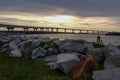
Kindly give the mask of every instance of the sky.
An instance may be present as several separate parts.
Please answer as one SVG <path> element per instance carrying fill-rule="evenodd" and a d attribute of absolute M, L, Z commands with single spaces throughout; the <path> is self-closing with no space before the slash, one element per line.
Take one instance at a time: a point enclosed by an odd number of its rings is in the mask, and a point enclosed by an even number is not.
<path fill-rule="evenodd" d="M 0 0 L 0 23 L 9 24 L 23 25 L 32 26 L 41 26 L 60 27 L 65 27 L 79 29 L 85 29 L 96 30 L 111 31 L 115 31 L 120 32 L 120 0 Z"/>

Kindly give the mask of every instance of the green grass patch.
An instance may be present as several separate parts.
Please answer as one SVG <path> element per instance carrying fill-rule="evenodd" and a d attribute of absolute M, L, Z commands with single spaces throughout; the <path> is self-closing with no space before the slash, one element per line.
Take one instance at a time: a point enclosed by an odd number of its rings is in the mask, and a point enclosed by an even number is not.
<path fill-rule="evenodd" d="M 98 60 L 99 65 L 98 66 L 100 70 L 103 70 L 104 68 L 104 64 L 106 57 L 104 53 L 100 58 L 99 62 Z"/>
<path fill-rule="evenodd" d="M 71 73 L 67 74 L 63 74 L 61 71 L 55 70 L 51 70 L 47 65 L 46 67 L 47 62 L 43 61 L 34 61 L 23 58 L 12 58 L 7 55 L 3 54 L 0 54 L 0 80 L 73 80 L 72 77 Z"/>
<path fill-rule="evenodd" d="M 105 47 L 105 46 L 101 44 L 93 43 L 94 48 L 100 48 Z"/>
<path fill-rule="evenodd" d="M 50 40 L 52 41 L 45 42 L 41 42 L 39 46 L 43 48 L 45 48 L 46 51 L 50 48 L 54 50 L 54 53 L 52 54 L 57 54 L 61 51 L 59 49 L 59 45 L 58 45 L 53 41 L 55 40 Z M 49 53 L 49 52 L 48 51 L 48 53 Z"/>

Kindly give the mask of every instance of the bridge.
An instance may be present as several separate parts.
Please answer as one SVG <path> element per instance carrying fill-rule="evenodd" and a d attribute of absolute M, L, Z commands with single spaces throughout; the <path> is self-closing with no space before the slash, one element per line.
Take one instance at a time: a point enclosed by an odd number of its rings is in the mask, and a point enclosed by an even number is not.
<path fill-rule="evenodd" d="M 0 24 L 0 27 L 2 27 L 6 29 L 4 31 L 0 30 L 0 33 L 15 33 L 30 34 L 43 34 L 41 33 L 46 34 L 44 33 L 48 34 L 46 33 L 50 34 L 55 33 L 59 33 L 74 34 L 98 34 L 103 35 L 108 33 L 108 31 L 104 31 L 92 30 L 86 30 L 80 29 L 66 28 L 62 28 L 48 27 L 34 26 L 24 26 L 18 25 L 4 24 Z M 16 30 L 16 28 L 18 29 L 18 28 L 23 30 Z"/>

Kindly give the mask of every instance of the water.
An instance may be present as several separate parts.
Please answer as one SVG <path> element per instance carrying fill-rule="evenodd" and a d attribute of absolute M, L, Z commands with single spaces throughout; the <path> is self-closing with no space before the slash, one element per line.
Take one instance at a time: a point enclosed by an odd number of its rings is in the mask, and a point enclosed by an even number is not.
<path fill-rule="evenodd" d="M 67 39 L 76 39 L 74 40 L 78 39 L 82 39 L 90 42 L 96 42 L 97 35 L 85 34 L 39 34 L 40 36 L 54 38 Z M 106 44 L 110 43 L 116 45 L 120 45 L 120 36 L 112 36 L 100 35 L 101 39 L 103 40 L 104 44 Z M 36 36 L 35 34 L 34 36 Z"/>

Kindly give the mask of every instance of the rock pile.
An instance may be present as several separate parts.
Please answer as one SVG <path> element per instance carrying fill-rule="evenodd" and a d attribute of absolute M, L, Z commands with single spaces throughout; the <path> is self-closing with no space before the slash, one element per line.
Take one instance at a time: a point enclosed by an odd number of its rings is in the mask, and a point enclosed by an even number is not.
<path fill-rule="evenodd" d="M 65 73 L 68 73 L 72 71 L 73 69 L 74 77 L 76 74 L 78 79 L 82 74 L 83 76 L 84 72 L 90 72 L 87 74 L 92 73 L 90 74 L 91 76 L 93 71 L 93 80 L 107 80 L 110 78 L 104 77 L 109 75 L 103 75 L 99 76 L 99 72 L 101 74 L 108 73 L 110 68 L 110 71 L 114 70 L 115 67 L 116 68 L 119 70 L 120 64 L 120 49 L 119 49 L 115 46 L 110 44 L 106 46 L 95 43 L 91 43 L 83 40 L 67 40 L 69 39 L 64 40 L 54 39 L 50 39 L 49 37 L 33 36 L 10 36 L 6 37 L 1 37 L 0 40 L 0 49 L 1 53 L 5 53 L 7 54 L 11 57 L 24 57 L 29 59 L 36 60 L 41 59 L 50 62 L 46 65 L 50 66 L 51 69 L 59 69 Z M 106 70 L 101 71 L 94 71 L 95 70 L 96 70 L 96 66 L 94 66 L 98 64 L 103 64 Z M 83 67 L 81 66 L 85 65 L 88 67 Z M 77 67 L 79 68 L 75 69 L 77 65 Z M 93 69 L 94 70 L 89 70 L 89 69 Z M 115 70 L 116 72 L 117 70 L 115 68 Z M 82 70 L 83 71 L 79 71 L 79 70 Z M 76 71 L 77 69 L 78 69 L 78 71 Z M 114 80 L 114 79 L 112 79 L 110 80 Z M 118 80 L 116 78 L 115 80 Z M 89 57 L 87 56 L 90 55 Z M 75 73 L 76 72 L 78 73 Z"/>
<path fill-rule="evenodd" d="M 117 47 L 111 44 L 109 44 L 106 46 L 107 50 L 107 54 L 105 56 L 106 58 L 104 64 L 104 70 L 94 71 L 93 74 L 93 79 L 96 80 L 119 80 L 120 78 L 120 49 Z"/>

